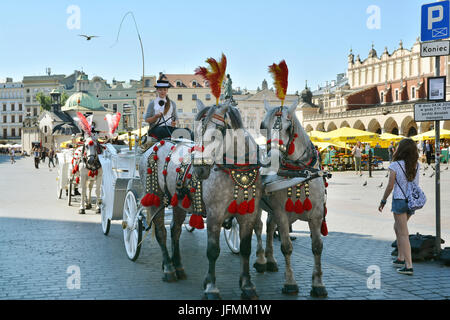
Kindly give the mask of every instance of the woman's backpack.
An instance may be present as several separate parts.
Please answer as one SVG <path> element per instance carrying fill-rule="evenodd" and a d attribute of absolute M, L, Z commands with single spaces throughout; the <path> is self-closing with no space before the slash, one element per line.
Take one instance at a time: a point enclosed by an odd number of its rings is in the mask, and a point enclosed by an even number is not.
<path fill-rule="evenodd" d="M 401 190 L 405 197 L 408 204 L 408 208 L 412 211 L 414 211 L 423 208 L 427 200 L 425 195 L 421 188 L 416 184 L 414 180 L 410 182 L 408 181 L 405 170 L 402 167 L 400 163 L 398 163 L 403 172 L 404 173 L 409 185 L 409 189 L 406 191 L 409 191 L 407 196 L 405 193 L 396 179 L 396 181 Z"/>

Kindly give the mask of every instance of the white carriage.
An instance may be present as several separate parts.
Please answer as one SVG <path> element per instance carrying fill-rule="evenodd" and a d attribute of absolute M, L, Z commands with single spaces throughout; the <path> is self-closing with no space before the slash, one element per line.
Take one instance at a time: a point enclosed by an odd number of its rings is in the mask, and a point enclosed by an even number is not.
<path fill-rule="evenodd" d="M 67 196 L 68 205 L 70 206 L 71 204 L 73 193 L 73 185 L 75 181 L 73 181 L 73 175 L 71 174 L 72 166 L 71 162 L 73 158 L 73 149 L 65 149 L 60 152 L 56 154 L 57 159 L 58 163 L 58 170 L 57 168 L 58 175 L 56 179 L 57 181 L 56 187 L 57 194 L 57 198 L 60 199 L 63 197 L 64 190 Z"/>
<path fill-rule="evenodd" d="M 122 226 L 124 239 L 124 243 L 128 258 L 134 262 L 139 256 L 144 231 L 148 231 L 151 226 L 151 221 L 147 221 L 148 219 L 145 208 L 141 205 L 139 200 L 145 195 L 145 186 L 143 186 L 140 179 L 138 166 L 142 154 L 137 146 L 131 150 L 128 145 L 119 145 L 105 144 L 106 148 L 103 153 L 99 157 L 103 170 L 101 200 L 102 198 L 101 211 L 101 221 L 103 233 L 107 236 L 110 230 L 111 221 L 116 220 L 122 221 Z M 226 242 L 233 253 L 239 253 L 239 226 L 236 219 L 232 219 L 224 230 L 224 234 Z M 167 219 L 171 219 L 172 209 L 166 209 L 165 214 Z M 186 221 L 185 226 L 188 231 L 192 232 L 194 228 L 190 227 Z"/>

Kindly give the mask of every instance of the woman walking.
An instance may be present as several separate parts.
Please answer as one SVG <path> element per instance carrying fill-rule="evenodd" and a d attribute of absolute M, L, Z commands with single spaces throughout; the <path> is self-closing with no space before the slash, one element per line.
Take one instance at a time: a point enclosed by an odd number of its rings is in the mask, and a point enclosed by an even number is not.
<path fill-rule="evenodd" d="M 390 176 L 388 184 L 378 209 L 381 213 L 387 200 L 393 189 L 392 211 L 394 216 L 394 229 L 396 234 L 398 253 L 398 258 L 393 262 L 393 266 L 398 267 L 397 272 L 408 275 L 413 275 L 413 269 L 411 252 L 411 248 L 409 240 L 409 233 L 407 223 L 409 219 L 415 212 L 409 209 L 406 195 L 410 182 L 414 181 L 418 186 L 419 182 L 419 165 L 418 160 L 419 156 L 416 143 L 411 139 L 404 139 L 400 141 L 397 149 L 394 154 L 393 161 L 389 167 Z"/>
<path fill-rule="evenodd" d="M 361 167 L 362 148 L 361 143 L 359 140 L 352 151 L 352 155 L 354 156 L 356 175 L 359 171 L 360 176 L 362 176 Z"/>

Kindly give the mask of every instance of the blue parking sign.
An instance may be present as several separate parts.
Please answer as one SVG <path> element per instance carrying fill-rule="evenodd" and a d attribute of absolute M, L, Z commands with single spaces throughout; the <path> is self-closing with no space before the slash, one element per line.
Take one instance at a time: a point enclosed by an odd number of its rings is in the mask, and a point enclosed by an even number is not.
<path fill-rule="evenodd" d="M 429 4 L 422 5 L 421 26 L 421 40 L 422 42 L 442 39 L 450 37 L 450 1 L 445 1 L 437 2 Z"/>

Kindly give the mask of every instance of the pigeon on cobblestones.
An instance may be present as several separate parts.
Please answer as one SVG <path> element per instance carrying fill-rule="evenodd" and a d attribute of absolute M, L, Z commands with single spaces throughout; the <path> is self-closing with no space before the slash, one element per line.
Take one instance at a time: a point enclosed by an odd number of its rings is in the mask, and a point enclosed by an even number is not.
<path fill-rule="evenodd" d="M 365 181 L 363 185 L 363 186 L 367 186 L 367 181 Z"/>
<path fill-rule="evenodd" d="M 378 188 L 382 188 L 383 186 L 383 182 L 381 182 L 381 183 L 378 187 Z"/>

